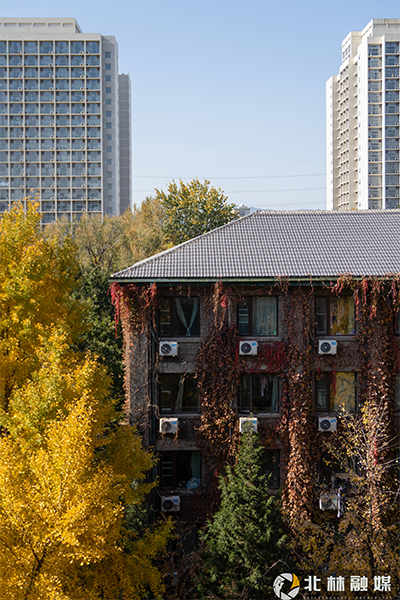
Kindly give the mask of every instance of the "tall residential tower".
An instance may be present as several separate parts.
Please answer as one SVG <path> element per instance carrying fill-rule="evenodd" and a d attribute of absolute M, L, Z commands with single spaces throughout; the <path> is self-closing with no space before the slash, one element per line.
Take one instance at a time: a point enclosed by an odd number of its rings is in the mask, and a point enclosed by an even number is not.
<path fill-rule="evenodd" d="M 398 208 L 400 200 L 399 185 L 399 63 L 400 19 L 374 19 L 362 31 L 350 32 L 342 44 L 342 62 L 338 76 L 331 77 L 327 83 L 327 208 L 333 210 Z"/>
<path fill-rule="evenodd" d="M 3 18 L 0 22 L 0 212 L 6 210 L 13 201 L 36 196 L 40 199 L 43 224 L 63 216 L 72 220 L 84 213 L 117 215 L 130 205 L 131 184 L 130 143 L 130 81 L 128 75 L 118 76 L 118 48 L 115 37 L 83 33 L 75 19 Z M 123 122 L 119 119 L 122 106 Z"/>

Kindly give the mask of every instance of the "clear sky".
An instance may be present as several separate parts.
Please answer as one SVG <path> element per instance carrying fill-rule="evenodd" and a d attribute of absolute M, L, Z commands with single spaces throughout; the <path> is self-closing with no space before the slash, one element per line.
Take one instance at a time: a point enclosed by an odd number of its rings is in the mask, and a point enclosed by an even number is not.
<path fill-rule="evenodd" d="M 119 45 L 119 72 L 129 72 L 132 82 L 133 200 L 138 204 L 156 188 L 163 189 L 172 180 L 209 179 L 214 187 L 220 187 L 233 203 L 268 209 L 325 209 L 325 83 L 330 76 L 338 73 L 341 60 L 341 42 L 350 30 L 362 30 L 372 18 L 400 18 L 400 0 L 242 0 L 107 0 L 69 0 L 63 3 L 46 0 L 12 2 L 0 0 L 0 17 L 75 17 L 83 31 L 115 35 Z"/>

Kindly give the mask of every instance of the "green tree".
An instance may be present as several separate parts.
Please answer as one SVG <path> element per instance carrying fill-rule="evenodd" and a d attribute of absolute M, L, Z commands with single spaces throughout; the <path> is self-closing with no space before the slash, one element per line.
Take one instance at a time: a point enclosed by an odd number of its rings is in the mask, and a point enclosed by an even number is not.
<path fill-rule="evenodd" d="M 173 245 L 179 244 L 228 223 L 239 216 L 234 205 L 227 202 L 227 198 L 222 191 L 211 186 L 209 181 L 205 180 L 202 184 L 197 178 L 185 185 L 181 180 L 179 187 L 174 181 L 169 184 L 166 192 L 156 189 L 156 199 L 161 202 L 165 212 L 165 219 L 163 228 L 167 241 Z"/>
<path fill-rule="evenodd" d="M 268 573 L 270 568 L 283 557 L 282 543 L 285 539 L 277 497 L 269 494 L 267 476 L 262 474 L 262 457 L 263 449 L 260 445 L 258 435 L 251 432 L 247 432 L 242 435 L 236 466 L 226 466 L 226 478 L 220 477 L 221 505 L 220 509 L 208 523 L 202 538 L 205 548 L 204 556 L 205 564 L 199 587 L 202 592 L 211 591 L 224 598 L 242 597 L 259 598 L 270 597 L 272 576 Z"/>

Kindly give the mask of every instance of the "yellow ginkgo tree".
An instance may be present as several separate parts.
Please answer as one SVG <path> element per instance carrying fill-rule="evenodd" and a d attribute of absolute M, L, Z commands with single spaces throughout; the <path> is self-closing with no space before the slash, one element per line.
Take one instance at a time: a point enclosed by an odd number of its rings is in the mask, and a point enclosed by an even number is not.
<path fill-rule="evenodd" d="M 126 526 L 125 512 L 129 506 L 138 506 L 153 485 L 145 482 L 146 473 L 154 465 L 154 456 L 142 448 L 140 439 L 132 428 L 122 424 L 109 393 L 110 380 L 105 368 L 91 355 L 78 352 L 73 342 L 79 327 L 80 306 L 67 297 L 73 293 L 74 249 L 71 241 L 52 241 L 48 247 L 37 228 L 37 216 L 33 209 L 25 215 L 18 208 L 14 214 L 7 215 L 0 231 L 0 246 L 8 251 L 0 260 L 0 305 L 8 311 L 0 317 L 0 344 L 3 403 L 0 412 L 0 575 L 2 600 L 42 600 L 141 599 L 149 589 L 153 597 L 159 597 L 163 592 L 162 578 L 152 560 L 164 548 L 172 525 L 167 521 L 138 535 Z M 25 265 L 18 265 L 18 259 L 25 259 Z M 15 273 L 17 282 L 8 281 Z M 46 285 L 49 291 L 49 298 L 46 304 Z M 71 264 L 67 260 L 68 250 Z"/>
<path fill-rule="evenodd" d="M 139 503 L 152 486 L 142 482 L 146 472 L 153 464 L 153 457 L 141 447 L 139 439 L 131 428 L 116 425 L 107 390 L 108 378 L 103 368 L 91 357 L 80 360 L 72 357 L 63 334 L 55 332 L 38 351 L 41 367 L 27 383 L 14 392 L 7 413 L 2 412 L 0 421 L 7 434 L 0 437 L 0 567 L 3 599 L 26 600 L 49 598 L 78 600 L 104 597 L 111 600 L 121 592 L 125 598 L 141 598 L 148 585 L 156 596 L 162 588 L 160 575 L 150 561 L 164 547 L 169 529 L 168 522 L 140 540 L 123 528 L 125 505 Z"/>

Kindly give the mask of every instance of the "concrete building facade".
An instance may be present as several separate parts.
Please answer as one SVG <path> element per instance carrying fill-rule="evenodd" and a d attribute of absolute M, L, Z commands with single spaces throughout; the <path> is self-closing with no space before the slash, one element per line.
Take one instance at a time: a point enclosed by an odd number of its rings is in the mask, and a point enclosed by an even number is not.
<path fill-rule="evenodd" d="M 327 206 L 328 210 L 373 209 L 399 208 L 399 63 L 400 19 L 374 19 L 361 31 L 351 31 L 342 43 L 342 62 L 338 75 L 330 78 L 326 86 L 327 139 Z"/>
<path fill-rule="evenodd" d="M 48 223 L 63 216 L 72 221 L 83 213 L 117 215 L 130 205 L 130 104 L 129 76 L 124 75 L 124 85 L 120 85 L 118 75 L 118 46 L 115 37 L 92 33 L 83 33 L 75 19 L 3 18 L 0 24 L 0 212 L 7 210 L 13 201 L 37 197 L 41 203 L 42 223 Z M 121 177 L 125 188 L 121 196 Z M 123 123 L 119 122 L 122 105 Z M 119 145 L 122 136 L 123 148 Z"/>

